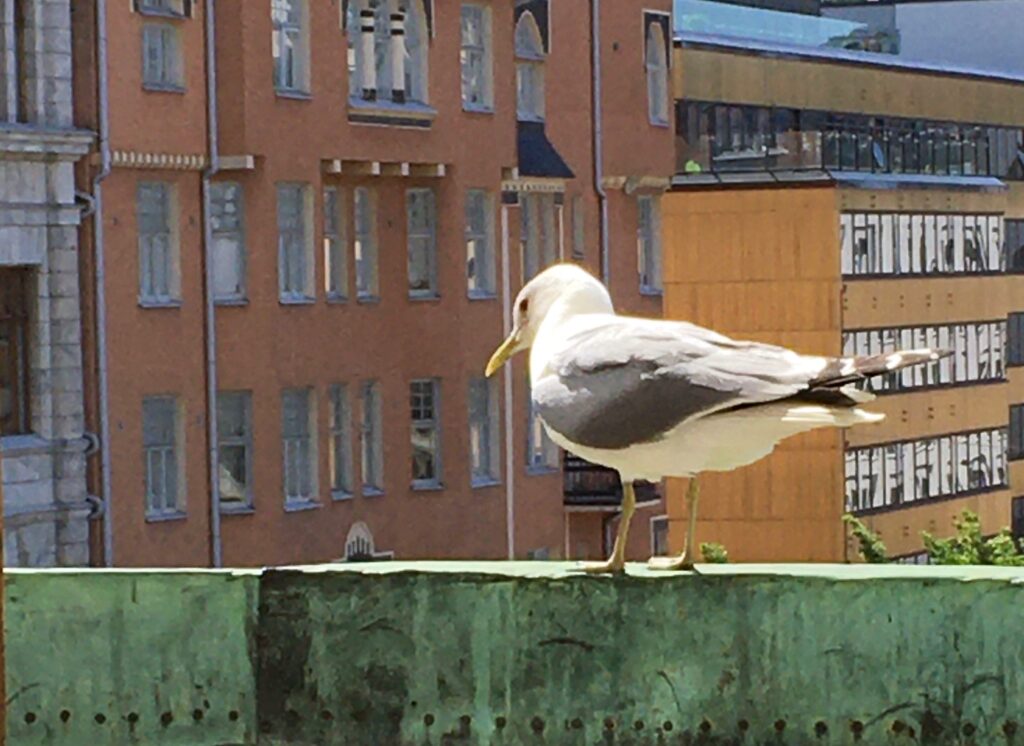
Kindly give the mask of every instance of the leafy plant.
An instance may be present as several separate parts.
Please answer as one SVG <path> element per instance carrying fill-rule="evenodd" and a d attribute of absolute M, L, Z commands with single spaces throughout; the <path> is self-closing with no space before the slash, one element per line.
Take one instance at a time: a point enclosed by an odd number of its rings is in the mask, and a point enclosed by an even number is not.
<path fill-rule="evenodd" d="M 704 560 L 707 563 L 717 563 L 721 564 L 728 563 L 728 553 L 725 547 L 719 543 L 711 542 L 705 542 L 700 544 L 700 550 Z"/>
<path fill-rule="evenodd" d="M 851 514 L 845 514 L 842 519 L 858 542 L 860 554 L 866 563 L 880 564 L 889 562 L 886 548 L 878 534 L 872 531 L 860 520 Z"/>
<path fill-rule="evenodd" d="M 928 532 L 921 532 L 924 544 L 933 564 L 950 565 L 979 565 L 1024 566 L 1024 555 L 1019 550 L 1009 529 L 1005 528 L 994 536 L 986 539 L 982 536 L 979 515 L 965 509 L 960 517 L 954 521 L 956 532 L 951 538 L 938 539 Z"/>

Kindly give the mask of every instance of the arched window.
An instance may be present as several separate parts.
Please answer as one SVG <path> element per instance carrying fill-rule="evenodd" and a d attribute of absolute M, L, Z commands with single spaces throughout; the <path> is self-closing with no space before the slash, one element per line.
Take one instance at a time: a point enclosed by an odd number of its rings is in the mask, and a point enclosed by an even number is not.
<path fill-rule="evenodd" d="M 373 536 L 366 524 L 360 521 L 352 525 L 348 533 L 345 544 L 345 559 L 348 561 L 372 559 L 375 553 Z"/>
<path fill-rule="evenodd" d="M 656 124 L 668 124 L 668 68 L 666 56 L 664 33 L 661 25 L 657 23 L 650 23 L 647 34 L 645 59 L 647 78 L 649 121 Z"/>
<path fill-rule="evenodd" d="M 544 63 L 545 57 L 540 32 L 533 14 L 529 12 L 524 12 L 517 23 L 515 31 L 515 43 L 517 94 L 517 116 L 519 120 L 536 121 L 543 121 L 545 112 L 544 101 Z"/>

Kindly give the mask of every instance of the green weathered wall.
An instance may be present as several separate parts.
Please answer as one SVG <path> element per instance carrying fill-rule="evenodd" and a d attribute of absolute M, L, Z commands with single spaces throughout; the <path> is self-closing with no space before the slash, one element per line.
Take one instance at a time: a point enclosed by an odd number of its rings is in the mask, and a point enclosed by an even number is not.
<path fill-rule="evenodd" d="M 387 564 L 268 571 L 260 575 L 200 573 L 16 573 L 8 581 L 10 728 L 11 744 L 280 744 L 397 746 L 407 744 L 617 744 L 1022 744 L 1024 735 L 1024 572 L 1010 569 L 822 566 L 715 566 L 698 575 L 652 575 L 638 568 L 622 578 L 583 577 L 557 563 Z"/>

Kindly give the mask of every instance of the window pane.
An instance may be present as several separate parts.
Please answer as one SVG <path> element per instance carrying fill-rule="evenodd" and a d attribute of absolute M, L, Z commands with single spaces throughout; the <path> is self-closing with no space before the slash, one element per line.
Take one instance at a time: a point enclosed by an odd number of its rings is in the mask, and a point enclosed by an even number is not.
<path fill-rule="evenodd" d="M 354 190 L 354 228 L 355 232 L 354 249 L 356 268 L 357 292 L 360 297 L 375 297 L 378 292 L 378 282 L 376 234 L 376 217 L 374 197 L 368 188 L 359 187 Z"/>
<path fill-rule="evenodd" d="M 411 295 L 436 295 L 435 248 L 435 229 L 436 221 L 434 196 L 432 190 L 414 189 L 407 192 L 407 229 L 409 290 Z"/>
<path fill-rule="evenodd" d="M 466 197 L 465 220 L 465 232 L 467 263 L 467 279 L 468 289 L 471 296 L 492 296 L 495 292 L 495 267 L 490 215 L 490 198 L 484 190 L 468 190 Z"/>

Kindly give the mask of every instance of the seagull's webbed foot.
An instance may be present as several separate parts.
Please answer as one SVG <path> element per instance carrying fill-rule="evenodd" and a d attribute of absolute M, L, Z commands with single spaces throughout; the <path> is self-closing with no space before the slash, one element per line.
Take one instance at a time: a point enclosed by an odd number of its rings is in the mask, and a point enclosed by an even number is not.
<path fill-rule="evenodd" d="M 587 574 L 621 574 L 625 572 L 625 566 L 624 559 L 613 557 L 605 561 L 601 562 L 584 562 L 580 564 L 580 569 Z"/>
<path fill-rule="evenodd" d="M 696 574 L 700 574 L 688 552 L 684 552 L 683 554 L 675 557 L 651 557 L 648 562 L 649 569 L 656 571 L 687 571 Z"/>

